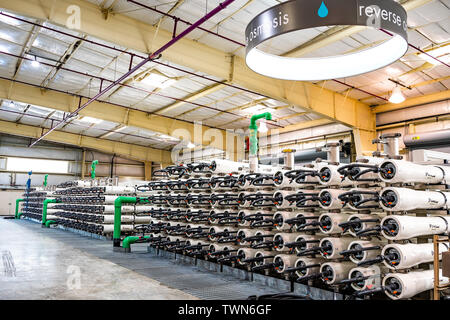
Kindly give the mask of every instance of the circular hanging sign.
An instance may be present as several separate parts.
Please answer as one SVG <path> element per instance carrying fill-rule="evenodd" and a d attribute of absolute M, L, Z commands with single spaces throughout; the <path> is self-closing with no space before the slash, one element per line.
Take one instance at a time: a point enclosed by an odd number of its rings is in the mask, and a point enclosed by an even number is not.
<path fill-rule="evenodd" d="M 407 20 L 406 10 L 398 3 L 392 0 L 291 0 L 268 9 L 256 16 L 249 24 L 246 29 L 246 62 L 249 68 L 258 73 L 269 77 L 288 80 L 314 81 L 348 77 L 373 71 L 386 66 L 396 61 L 404 55 L 408 49 Z M 279 56 L 259 50 L 258 46 L 268 40 L 281 35 L 301 30 L 325 26 L 364 26 L 376 29 L 380 29 L 392 35 L 392 37 L 378 45 L 356 52 L 342 55 L 314 58 L 295 58 Z"/>

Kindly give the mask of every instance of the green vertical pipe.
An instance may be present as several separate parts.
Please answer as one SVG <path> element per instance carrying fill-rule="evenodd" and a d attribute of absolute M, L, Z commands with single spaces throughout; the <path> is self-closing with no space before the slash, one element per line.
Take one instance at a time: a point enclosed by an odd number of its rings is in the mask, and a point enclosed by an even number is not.
<path fill-rule="evenodd" d="M 98 160 L 94 160 L 92 163 L 91 168 L 91 178 L 94 179 L 95 179 L 96 175 L 96 167 L 99 162 Z"/>
<path fill-rule="evenodd" d="M 258 134 L 257 132 L 258 128 L 257 124 L 257 120 L 265 118 L 267 120 L 272 120 L 272 116 L 271 113 L 267 112 L 261 114 L 252 116 L 250 123 L 249 130 L 250 128 L 250 135 L 249 139 L 250 143 L 250 155 L 257 155 L 258 147 Z"/>
<path fill-rule="evenodd" d="M 46 187 L 47 185 L 48 174 L 46 174 L 44 180 L 43 186 Z"/>
<path fill-rule="evenodd" d="M 121 237 L 121 228 L 122 204 L 126 203 L 130 203 L 134 204 L 138 202 L 138 201 L 142 202 L 143 201 L 148 201 L 148 198 L 125 197 L 117 197 L 114 202 L 114 223 L 113 242 L 113 246 L 116 247 L 120 247 Z"/>
<path fill-rule="evenodd" d="M 48 203 L 58 203 L 61 201 L 57 199 L 45 199 L 43 203 L 42 218 L 42 225 L 47 227 L 50 225 L 47 225 L 47 213 Z M 52 223 L 55 223 L 55 221 L 52 221 Z"/>
<path fill-rule="evenodd" d="M 15 215 L 15 219 L 20 219 L 20 215 L 22 214 L 19 214 L 19 204 L 20 202 L 24 202 L 26 200 L 21 198 L 20 199 L 16 199 Z"/>

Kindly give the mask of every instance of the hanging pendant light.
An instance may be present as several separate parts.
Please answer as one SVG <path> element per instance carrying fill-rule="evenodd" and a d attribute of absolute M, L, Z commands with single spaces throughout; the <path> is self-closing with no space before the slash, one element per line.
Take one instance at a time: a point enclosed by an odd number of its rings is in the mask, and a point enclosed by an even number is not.
<path fill-rule="evenodd" d="M 389 99 L 390 102 L 396 104 L 397 104 L 401 103 L 405 101 L 405 97 L 402 92 L 400 87 L 396 86 L 393 91 L 391 96 Z"/>

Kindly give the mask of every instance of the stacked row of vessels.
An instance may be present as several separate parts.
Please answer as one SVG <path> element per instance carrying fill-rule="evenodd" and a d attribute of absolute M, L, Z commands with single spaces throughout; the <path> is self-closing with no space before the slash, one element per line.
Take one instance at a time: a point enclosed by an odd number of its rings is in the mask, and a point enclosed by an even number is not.
<path fill-rule="evenodd" d="M 152 208 L 148 213 L 152 219 L 151 224 L 138 227 L 142 235 L 151 235 L 150 245 L 181 253 L 283 277 L 296 281 L 347 292 L 352 289 L 354 298 L 384 294 L 393 299 L 406 299 L 433 288 L 433 244 L 428 237 L 437 234 L 447 234 L 450 217 L 446 215 L 450 205 L 450 192 L 446 192 L 447 179 L 450 175 L 450 167 L 416 164 L 401 160 L 367 157 L 350 164 L 331 163 L 319 160 L 309 165 L 287 169 L 261 165 L 257 172 L 250 172 L 247 164 L 221 160 L 167 167 L 154 173 L 155 180 L 136 188 L 141 192 L 150 194 L 148 203 Z M 448 243 L 442 243 L 440 251 L 448 251 Z M 448 278 L 441 278 L 443 282 L 448 282 Z"/>
<path fill-rule="evenodd" d="M 205 162 L 171 166 L 154 172 L 154 180 L 142 185 L 103 185 L 96 180 L 68 182 L 55 187 L 42 188 L 27 193 L 28 203 L 24 215 L 42 221 L 42 203 L 44 199 L 54 199 L 48 206 L 46 220 L 56 224 L 97 234 L 110 235 L 114 230 L 114 201 L 120 196 L 140 197 L 138 203 L 122 206 L 121 235 L 143 235 L 142 240 L 155 247 L 287 279 L 314 286 L 325 287 L 350 294 L 354 297 L 387 296 L 392 299 L 410 298 L 433 288 L 433 244 L 430 239 L 435 234 L 449 234 L 450 193 L 447 189 L 450 167 L 371 157 L 365 157 L 350 165 L 318 160 L 310 164 L 288 168 L 260 165 L 257 172 L 251 172 L 248 164 L 219 159 Z M 448 251 L 448 243 L 442 243 L 439 251 Z M 449 278 L 440 277 L 445 284 Z"/>

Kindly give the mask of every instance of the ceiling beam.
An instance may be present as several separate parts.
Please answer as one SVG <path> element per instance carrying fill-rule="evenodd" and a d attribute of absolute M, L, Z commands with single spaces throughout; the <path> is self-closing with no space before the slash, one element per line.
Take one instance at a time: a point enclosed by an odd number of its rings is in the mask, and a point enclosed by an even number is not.
<path fill-rule="evenodd" d="M 405 88 L 406 87 L 401 87 L 401 90 L 406 92 L 411 89 L 420 87 L 432 84 L 438 82 L 445 81 L 450 79 L 450 76 L 445 76 L 439 78 L 428 80 L 421 82 L 415 84 L 409 85 Z M 385 96 L 389 95 L 392 91 L 388 91 L 378 94 L 380 96 Z M 369 97 L 360 99 L 362 101 L 367 100 L 372 98 L 374 97 Z"/>
<path fill-rule="evenodd" d="M 308 82 L 299 82 L 270 79 L 252 72 L 246 65 L 244 59 L 240 57 L 231 58 L 229 54 L 218 49 L 189 39 L 185 37 L 163 54 L 162 58 L 182 66 L 222 79 L 229 79 L 232 73 L 233 83 L 268 97 L 304 108 L 328 118 L 332 119 L 352 127 L 370 130 L 375 130 L 375 118 L 369 106 L 354 99 L 347 98 L 338 93 L 320 87 Z M 102 13 L 98 6 L 85 0 L 62 0 L 58 1 L 48 0 L 0 0 L 0 6 L 15 13 L 39 19 L 43 19 L 60 26 L 65 26 L 69 18 L 67 8 L 71 5 L 78 5 L 81 10 L 81 32 L 100 39 L 140 52 L 150 52 L 152 47 L 163 45 L 172 39 L 172 32 L 160 29 L 155 38 L 156 28 L 151 25 L 118 13 L 109 16 L 108 20 L 102 19 Z"/>
<path fill-rule="evenodd" d="M 281 134 L 282 133 L 291 132 L 295 131 L 309 128 L 316 127 L 333 123 L 333 121 L 328 119 L 318 119 L 316 120 L 312 120 L 308 121 L 300 122 L 296 124 L 290 125 L 283 128 L 275 129 L 273 129 L 269 131 L 269 135 L 277 133 Z"/>
<path fill-rule="evenodd" d="M 225 87 L 225 84 L 217 83 L 216 84 L 209 86 L 198 91 L 187 96 L 182 98 L 183 101 L 178 101 L 170 105 L 157 110 L 155 112 L 159 114 L 164 114 L 164 113 L 172 111 L 178 108 L 188 102 L 192 102 L 215 92 Z"/>
<path fill-rule="evenodd" d="M 110 103 L 95 101 L 90 107 L 82 110 L 78 115 L 114 122 L 123 125 L 144 129 L 178 138 L 179 129 L 187 130 L 191 137 L 193 143 L 204 145 L 211 145 L 210 138 L 206 139 L 202 135 L 194 134 L 195 128 L 193 123 L 178 120 L 137 110 L 121 107 Z M 39 87 L 12 81 L 0 79 L 0 99 L 5 99 L 48 108 L 65 112 L 72 112 L 78 108 L 79 102 L 79 96 L 52 90 L 41 91 Z M 223 137 L 222 141 L 214 141 L 214 147 L 223 150 L 227 150 L 227 143 L 226 132 L 223 130 L 219 130 Z M 197 125 L 202 129 L 203 133 L 210 129 L 210 127 Z M 83 101 L 88 100 L 84 97 Z"/>
<path fill-rule="evenodd" d="M 446 100 L 450 99 L 450 90 L 440 92 L 416 97 L 405 100 L 403 103 L 398 104 L 394 104 L 390 103 L 374 107 L 373 109 L 374 113 L 379 113 L 397 110 L 415 106 L 427 104 Z"/>
<path fill-rule="evenodd" d="M 319 49 L 350 36 L 359 32 L 367 28 L 363 26 L 351 26 L 349 27 L 337 26 L 331 28 L 309 41 L 296 48 L 295 48 L 284 54 L 284 56 L 289 57 L 299 57 Z M 402 2 L 402 6 L 408 11 L 410 11 L 426 4 L 434 0 L 407 0 Z"/>
<path fill-rule="evenodd" d="M 101 139 L 80 135 L 59 131 L 54 131 L 43 139 L 48 141 L 77 146 L 83 148 L 88 148 L 98 150 L 98 151 L 118 155 L 127 158 L 142 161 L 149 161 L 165 163 L 171 163 L 171 152 L 132 144 Z M 3 133 L 30 138 L 37 138 L 41 136 L 43 128 L 28 125 L 16 124 L 14 122 L 4 121 L 0 121 L 0 132 Z"/>

